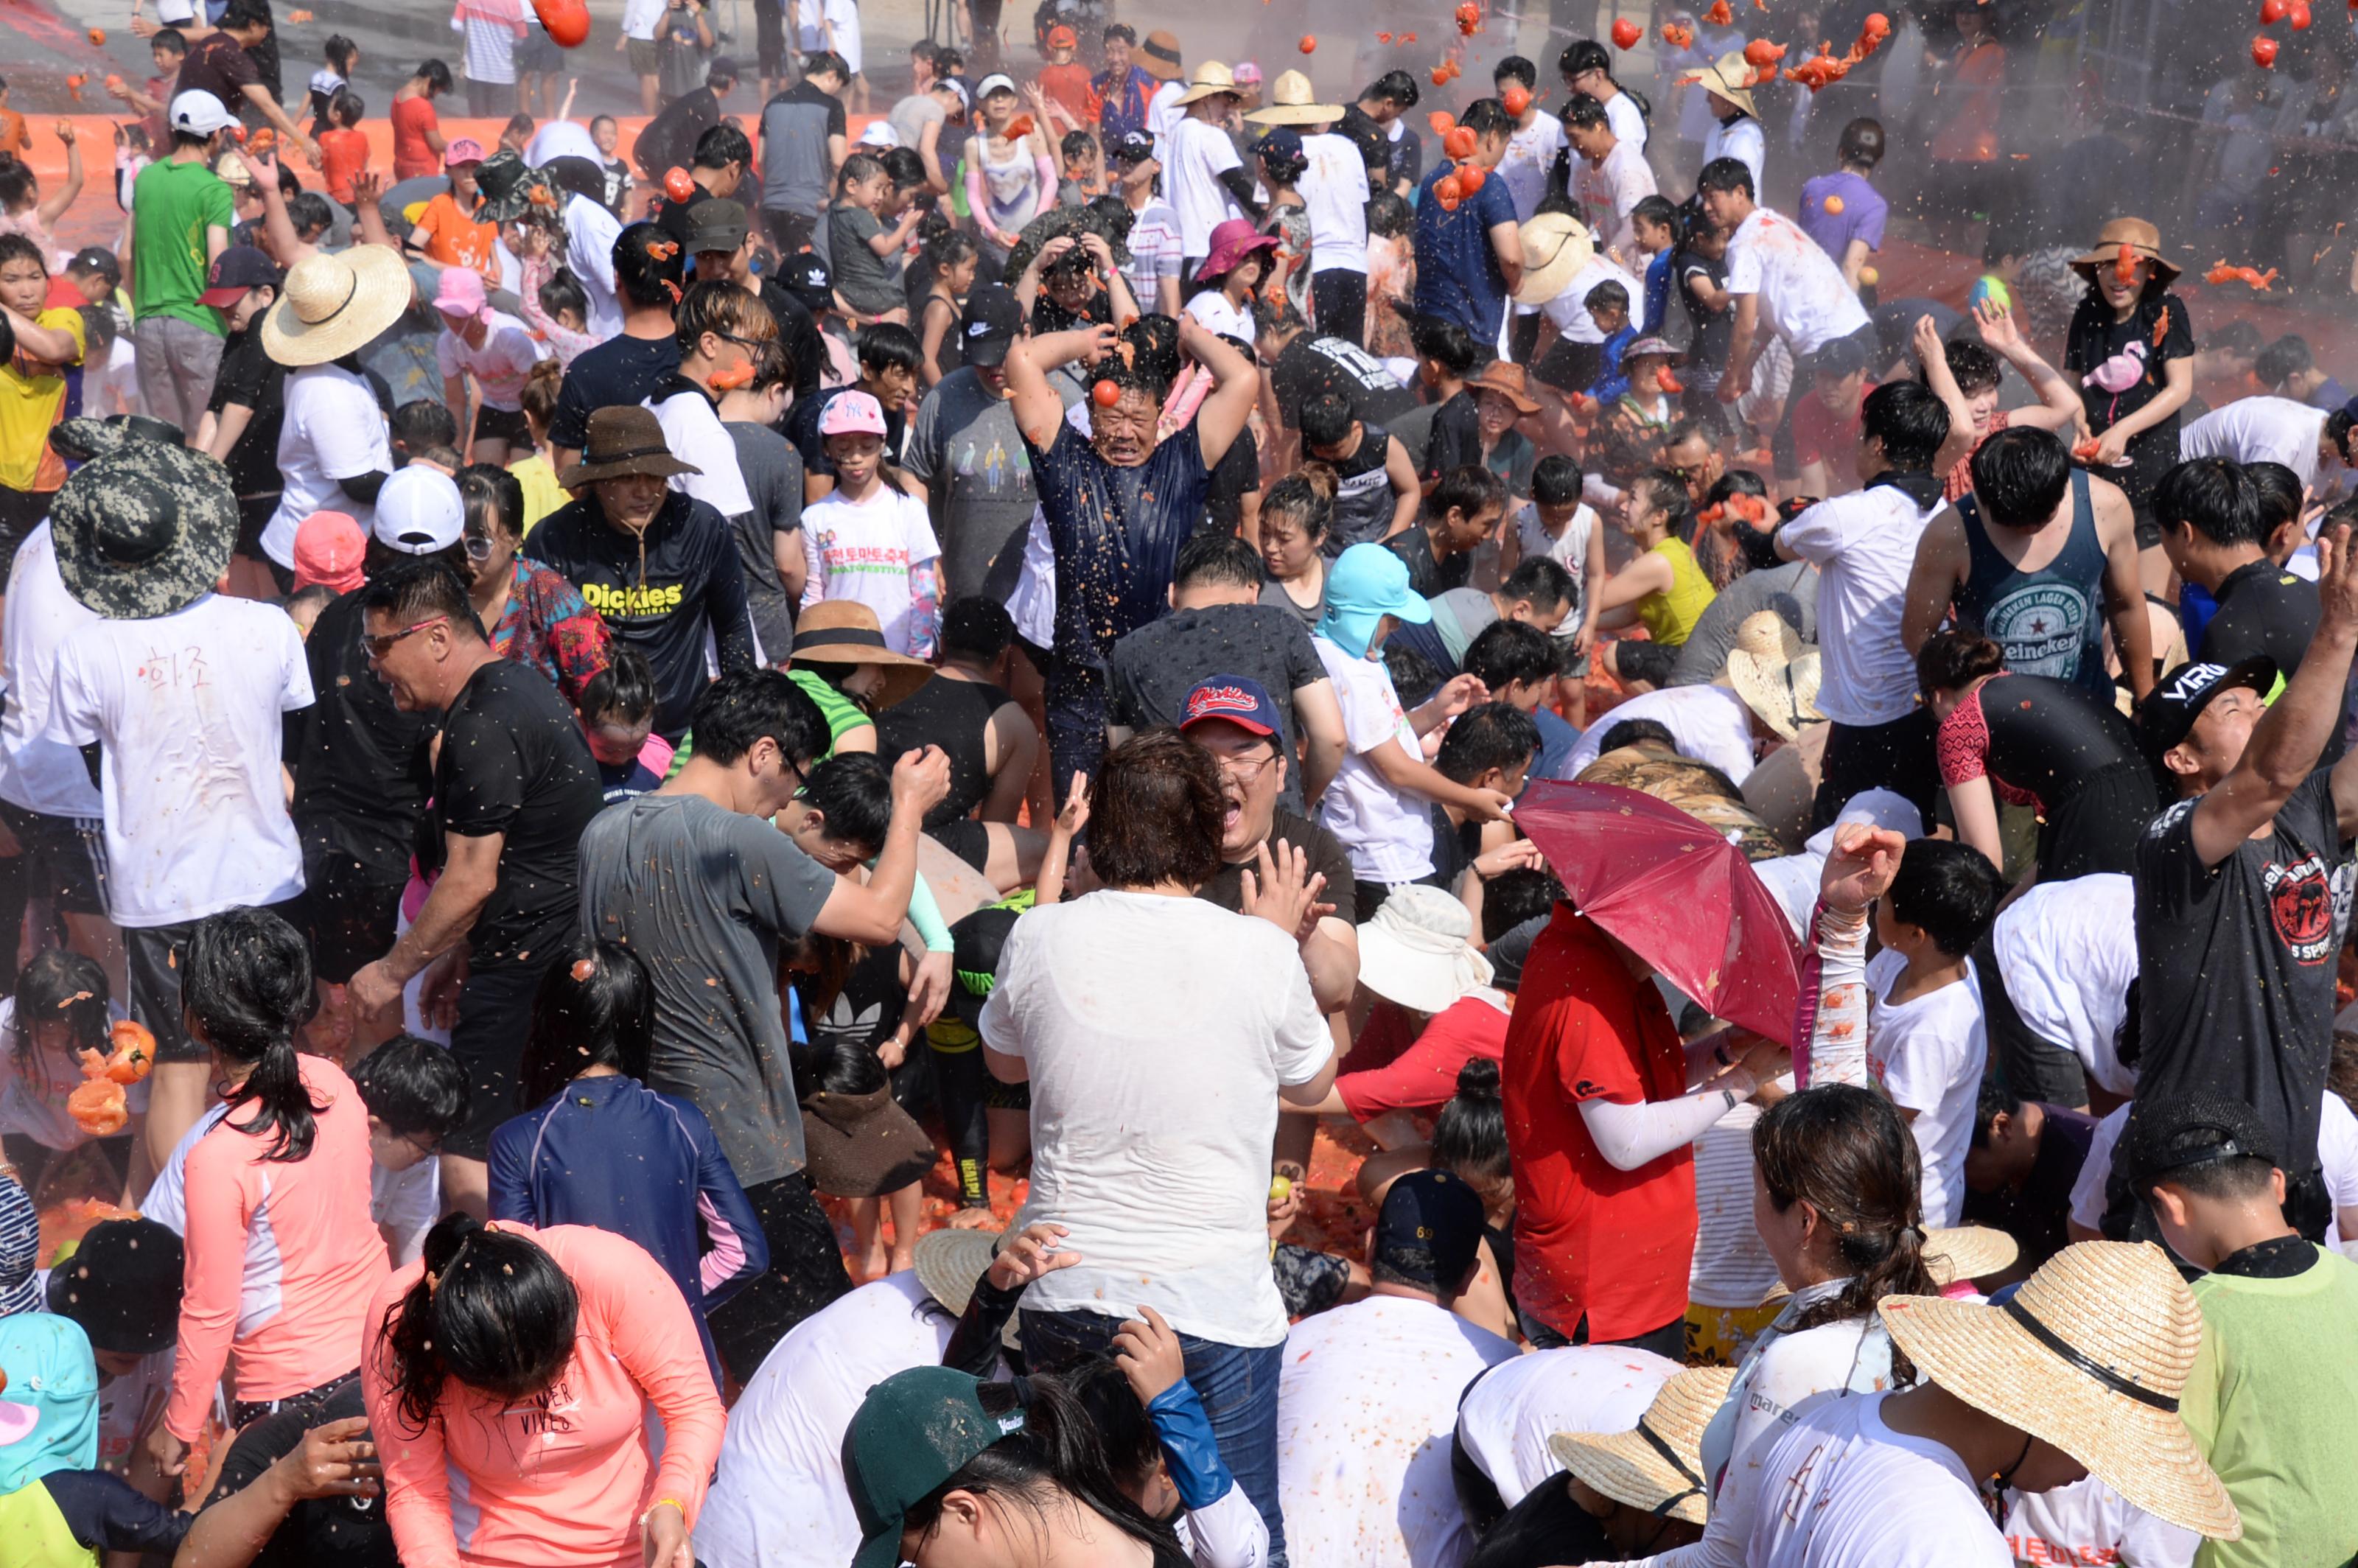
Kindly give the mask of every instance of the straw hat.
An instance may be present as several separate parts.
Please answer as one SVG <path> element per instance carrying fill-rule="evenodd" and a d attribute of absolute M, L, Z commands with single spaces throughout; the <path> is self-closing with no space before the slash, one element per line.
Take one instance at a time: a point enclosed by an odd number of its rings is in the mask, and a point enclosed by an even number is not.
<path fill-rule="evenodd" d="M 1147 34 L 1136 52 L 1134 62 L 1138 68 L 1158 81 L 1171 81 L 1178 80 L 1181 74 L 1182 51 L 1176 37 L 1168 31 L 1157 29 Z"/>
<path fill-rule="evenodd" d="M 1311 81 L 1303 72 L 1290 70 L 1280 74 L 1270 88 L 1271 104 L 1243 116 L 1249 123 L 1271 125 L 1305 125 L 1339 121 L 1344 112 L 1342 105 L 1317 103 Z"/>
<path fill-rule="evenodd" d="M 1214 60 L 1205 60 L 1195 67 L 1187 89 L 1176 101 L 1177 106 L 1184 106 L 1217 93 L 1241 94 L 1241 89 L 1233 73 L 1226 64 Z"/>
<path fill-rule="evenodd" d="M 2070 265 L 2091 282 L 2098 266 L 2115 264 L 2124 244 L 2133 256 L 2153 262 L 2160 282 L 2166 286 L 2179 276 L 2181 269 L 2161 254 L 2161 237 L 2156 225 L 2143 219 L 2125 217 L 2110 220 L 2100 232 L 2094 249 L 2071 260 Z"/>
<path fill-rule="evenodd" d="M 326 363 L 364 348 L 400 319 L 411 303 L 414 288 L 402 255 L 391 247 L 361 243 L 341 253 L 318 253 L 297 263 L 286 275 L 281 297 L 270 308 L 262 324 L 262 345 L 270 360 L 292 369 Z"/>
<path fill-rule="evenodd" d="M 2152 1244 L 2093 1241 L 2069 1246 L 2039 1270 L 2004 1306 L 1915 1295 L 1886 1297 L 1877 1306 L 1891 1338 L 1925 1375 L 1960 1400 L 2069 1454 L 2132 1504 L 2169 1522 L 2221 1541 L 2242 1539 L 2241 1517 L 2178 1413 L 2179 1400 L 2204 1332 L 2199 1305 L 2162 1251 Z"/>
<path fill-rule="evenodd" d="M 1595 255 L 1595 243 L 1589 231 L 1577 218 L 1563 213 L 1541 213 L 1520 225 L 1519 236 L 1525 266 L 1513 294 L 1518 304 L 1539 306 L 1553 301 Z"/>
<path fill-rule="evenodd" d="M 995 1257 L 1001 1236 L 998 1233 L 983 1230 L 944 1228 L 920 1235 L 914 1249 L 914 1269 L 919 1283 L 935 1301 L 954 1314 L 963 1315 L 976 1287 Z"/>
<path fill-rule="evenodd" d="M 1540 412 L 1540 405 L 1529 395 L 1529 376 L 1525 366 L 1507 360 L 1494 360 L 1475 374 L 1466 378 L 1464 385 L 1471 389 L 1494 391 L 1509 398 L 1520 415 L 1528 416 Z"/>
<path fill-rule="evenodd" d="M 1722 678 L 1762 720 L 1785 740 L 1796 740 L 1802 726 L 1824 719 L 1816 706 L 1823 665 L 1818 651 L 1803 644 L 1798 633 L 1776 611 L 1756 611 L 1740 623 Z"/>
<path fill-rule="evenodd" d="M 1721 57 L 1714 65 L 1702 68 L 1681 78 L 1682 81 L 1700 84 L 1709 92 L 1736 104 L 1747 114 L 1758 116 L 1758 112 L 1750 89 L 1755 77 L 1754 69 L 1741 52 L 1730 52 Z"/>
<path fill-rule="evenodd" d="M 1372 919 L 1358 928 L 1360 979 L 1369 990 L 1401 1006 L 1429 1014 L 1439 1012 L 1493 979 L 1491 965 L 1471 946 L 1474 933 L 1471 914 L 1462 901 L 1441 888 L 1412 884 L 1396 889 Z"/>
<path fill-rule="evenodd" d="M 873 699 L 879 708 L 889 708 L 904 699 L 934 676 L 933 666 L 925 661 L 892 651 L 884 639 L 878 618 L 869 606 L 853 600 L 827 600 L 806 609 L 796 622 L 789 663 L 795 665 L 820 664 L 882 666 L 883 685 Z"/>
<path fill-rule="evenodd" d="M 1623 1505 L 1697 1525 L 1705 1523 L 1706 1504 L 1700 1447 L 1705 1427 L 1725 1400 L 1736 1371 L 1733 1367 L 1697 1367 L 1679 1372 L 1663 1384 L 1633 1431 L 1606 1433 L 1556 1433 L 1548 1441 L 1552 1456 L 1587 1487 Z"/>
<path fill-rule="evenodd" d="M 2015 1238 L 2004 1231 L 1984 1226 L 1965 1225 L 1953 1227 L 1931 1227 L 1926 1230 L 1922 1249 L 1932 1276 L 1945 1285 L 1961 1281 L 1969 1281 L 1996 1273 L 2011 1266 L 2019 1256 L 2020 1248 Z"/>

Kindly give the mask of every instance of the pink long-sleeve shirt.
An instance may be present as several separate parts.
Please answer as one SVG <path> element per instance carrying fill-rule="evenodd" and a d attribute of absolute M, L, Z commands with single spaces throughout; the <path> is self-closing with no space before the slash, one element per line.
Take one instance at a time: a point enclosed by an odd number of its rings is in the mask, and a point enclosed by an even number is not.
<path fill-rule="evenodd" d="M 370 1346 L 362 1368 L 363 1392 L 384 1476 L 387 1516 L 405 1568 L 638 1568 L 644 1560 L 638 1519 L 657 1498 L 677 1501 L 692 1529 L 721 1444 L 725 1418 L 688 1306 L 661 1265 L 633 1241 L 593 1227 L 563 1226 L 536 1230 L 510 1221 L 492 1227 L 531 1238 L 552 1256 L 577 1289 L 579 1308 L 574 1355 L 547 1393 L 510 1407 L 450 1379 L 424 1431 L 416 1433 L 398 1410 L 377 1327 L 424 1272 L 421 1260 L 391 1276 L 369 1312 Z M 651 1469 L 645 1445 L 644 1408 L 650 1400 L 662 1419 L 665 1447 L 660 1467 Z"/>
<path fill-rule="evenodd" d="M 189 1150 L 185 1165 L 186 1223 L 183 1302 L 178 1325 L 177 1363 L 163 1423 L 176 1437 L 193 1443 L 210 1411 L 216 1388 L 233 1351 L 235 1399 L 245 1401 L 273 1400 L 301 1393 L 356 1369 L 370 1296 L 389 1268 L 384 1244 L 371 1217 L 371 1170 L 365 1108 L 351 1078 L 325 1058 L 301 1054 L 298 1073 L 315 1105 L 324 1103 L 308 1155 L 293 1162 L 268 1160 L 276 1138 L 238 1130 L 257 1114 L 252 1103 L 236 1107 Z"/>

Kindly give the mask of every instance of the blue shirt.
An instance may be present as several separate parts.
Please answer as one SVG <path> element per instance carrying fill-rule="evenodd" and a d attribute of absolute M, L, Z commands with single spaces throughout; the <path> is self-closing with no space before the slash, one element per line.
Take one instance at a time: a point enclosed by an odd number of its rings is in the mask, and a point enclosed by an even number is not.
<path fill-rule="evenodd" d="M 1149 102 L 1160 84 L 1136 65 L 1131 66 L 1125 80 L 1115 84 L 1111 70 L 1098 72 L 1089 82 L 1101 103 L 1098 120 L 1099 142 L 1108 146 L 1130 131 L 1145 131 Z"/>
<path fill-rule="evenodd" d="M 1541 749 L 1529 772 L 1529 777 L 1536 779 L 1554 779 L 1559 776 L 1557 769 L 1577 745 L 1583 732 L 1542 704 L 1534 709 L 1531 715 L 1541 736 Z"/>
<path fill-rule="evenodd" d="M 1445 162 L 1427 175 L 1420 186 L 1412 239 L 1417 270 L 1416 313 L 1433 315 L 1463 325 L 1478 343 L 1496 346 L 1504 320 L 1509 287 L 1489 236 L 1493 227 L 1516 223 L 1514 205 L 1505 181 L 1492 175 L 1453 212 L 1444 211 L 1433 188 L 1455 167 Z"/>
<path fill-rule="evenodd" d="M 1591 394 L 1602 406 L 1617 402 L 1629 392 L 1629 384 L 1622 366 L 1623 356 L 1637 338 L 1635 329 L 1626 325 L 1603 342 L 1598 379 L 1590 389 Z"/>
<path fill-rule="evenodd" d="M 1675 245 L 1656 254 L 1648 265 L 1643 280 L 1643 331 L 1649 335 L 1660 335 L 1664 330 L 1669 304 Z"/>

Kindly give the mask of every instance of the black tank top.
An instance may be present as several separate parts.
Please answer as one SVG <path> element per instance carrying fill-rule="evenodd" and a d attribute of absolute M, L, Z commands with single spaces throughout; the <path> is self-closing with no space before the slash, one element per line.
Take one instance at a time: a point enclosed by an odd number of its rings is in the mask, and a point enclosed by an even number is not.
<path fill-rule="evenodd" d="M 1390 435 L 1382 425 L 1363 421 L 1361 441 L 1353 454 L 1329 462 L 1338 477 L 1338 488 L 1333 512 L 1333 525 L 1322 551 L 1331 559 L 1351 545 L 1381 539 L 1390 525 L 1396 503 L 1386 471 Z"/>
<path fill-rule="evenodd" d="M 879 752 L 889 762 L 904 752 L 930 744 L 942 748 L 951 770 L 948 795 L 925 816 L 924 827 L 930 831 L 968 816 L 988 795 L 993 784 L 986 764 L 985 732 L 991 715 L 1012 699 L 1005 690 L 989 683 L 938 677 L 926 682 L 908 697 L 878 714 Z"/>
<path fill-rule="evenodd" d="M 2097 532 L 2086 470 L 2072 470 L 2072 506 L 2069 537 L 2054 559 L 2042 568 L 2027 572 L 2007 559 L 1992 540 L 1971 495 L 1956 503 L 1969 546 L 1969 576 L 1954 600 L 1957 620 L 2001 645 L 2009 672 L 2071 682 L 2108 703 L 2113 684 L 2103 664 L 2103 579 L 2106 560 Z"/>

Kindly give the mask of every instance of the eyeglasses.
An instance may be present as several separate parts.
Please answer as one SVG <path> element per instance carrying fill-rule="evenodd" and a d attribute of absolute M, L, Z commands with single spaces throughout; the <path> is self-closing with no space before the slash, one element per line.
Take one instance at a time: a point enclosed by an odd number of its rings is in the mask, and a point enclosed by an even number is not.
<path fill-rule="evenodd" d="M 1215 758 L 1220 767 L 1237 776 L 1240 782 L 1249 784 L 1256 781 L 1263 771 L 1277 761 L 1277 754 L 1273 752 L 1253 758 L 1238 757 L 1223 752 L 1214 752 Z"/>
<path fill-rule="evenodd" d="M 438 614 L 390 633 L 364 635 L 362 639 L 364 648 L 371 658 L 381 661 L 398 642 L 426 629 L 448 622 L 448 616 Z"/>

